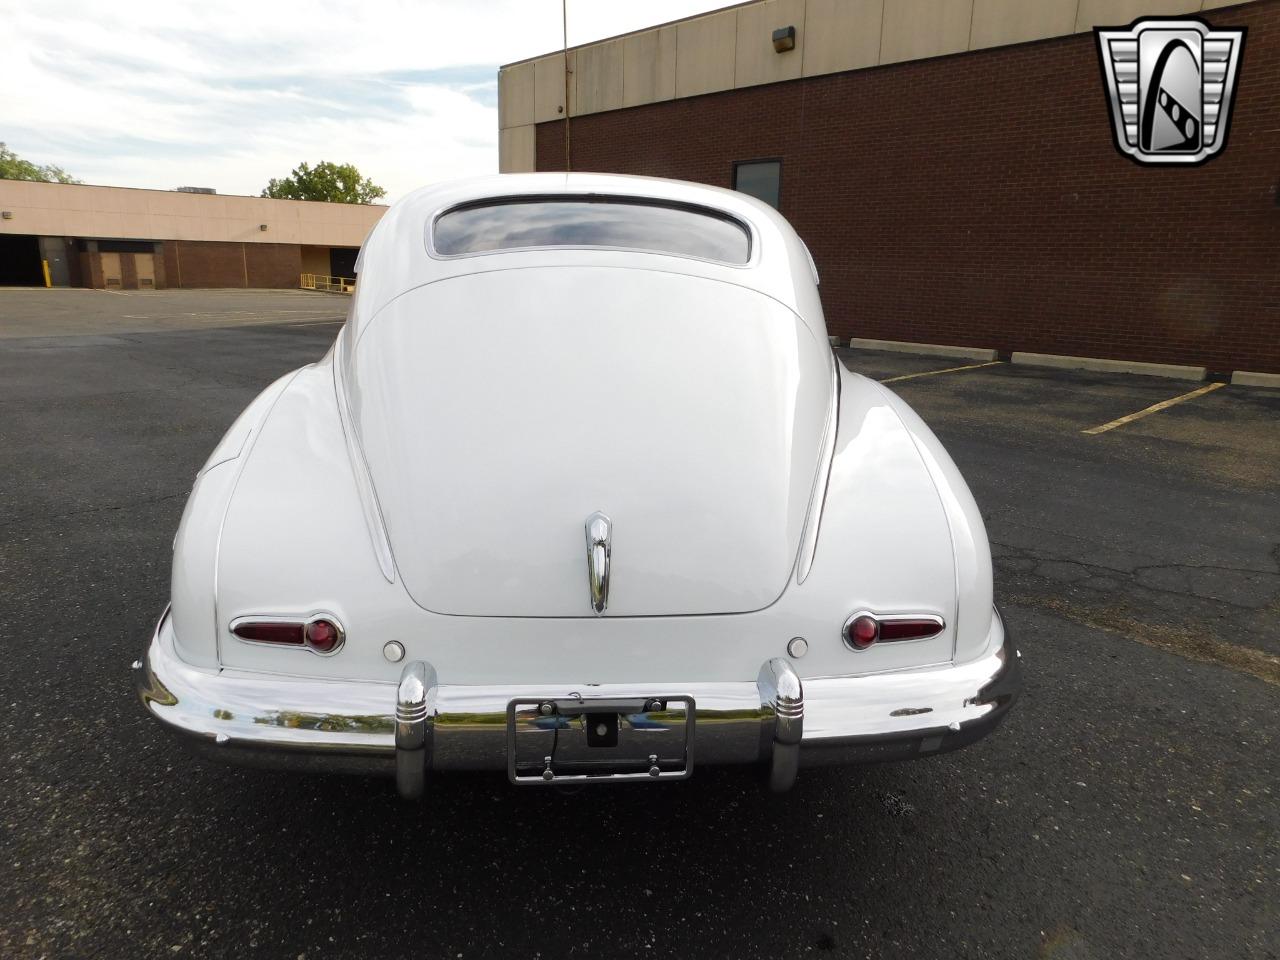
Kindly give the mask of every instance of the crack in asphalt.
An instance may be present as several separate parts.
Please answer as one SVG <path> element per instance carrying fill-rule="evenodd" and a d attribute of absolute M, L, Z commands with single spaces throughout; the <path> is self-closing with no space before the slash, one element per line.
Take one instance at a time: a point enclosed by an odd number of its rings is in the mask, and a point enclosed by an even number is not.
<path fill-rule="evenodd" d="M 157 504 L 188 496 L 191 490 L 185 490 L 180 492 L 115 504 L 110 504 L 53 514 L 33 513 L 0 517 L 0 526 L 8 526 L 25 521 L 34 520 L 58 520 L 123 510 L 137 507 Z"/>
<path fill-rule="evenodd" d="M 1267 683 L 1280 686 L 1280 658 L 1263 650 L 1211 636 L 1204 622 L 1194 627 L 1180 624 L 1162 625 L 1140 620 L 1124 609 L 1129 599 L 1095 581 L 1109 579 L 1120 588 L 1218 604 L 1242 614 L 1251 615 L 1273 611 L 1280 615 L 1280 573 L 1253 568 L 1216 564 L 1177 563 L 1135 564 L 1128 568 L 1081 560 L 1018 546 L 991 539 L 992 547 L 1003 551 L 992 559 L 997 568 L 1010 575 L 1032 577 L 1049 583 L 1083 587 L 1111 600 L 1106 605 L 1081 603 L 1078 597 L 1069 600 L 1056 591 L 1037 594 L 1026 590 L 1005 595 L 1005 601 L 1041 608 L 1083 625 L 1124 636 L 1142 644 L 1200 662 L 1210 663 L 1251 675 Z M 1197 590 L 1193 578 L 1195 570 L 1232 574 L 1257 596 L 1252 604 Z M 1181 587 L 1151 581 L 1143 575 L 1160 572 L 1181 574 L 1185 582 Z M 1078 577 L 1055 576 L 1042 568 L 1051 563 L 1081 570 Z M 1268 552 L 1280 562 L 1280 542 Z M 1273 580 L 1276 588 L 1268 590 Z"/>
<path fill-rule="evenodd" d="M 1012 519 L 1002 518 L 1001 522 L 1006 525 L 1019 527 L 1039 533 L 1074 540 L 1092 548 L 1096 546 L 1096 539 L 1049 527 L 1036 525 Z M 1200 565 L 1184 564 L 1180 566 L 1196 567 L 1207 569 L 1221 569 L 1230 571 L 1273 575 L 1280 575 L 1280 542 L 1276 542 L 1269 555 L 1275 560 L 1277 571 L 1248 567 L 1236 567 L 1207 564 Z M 1129 572 L 1121 568 L 1109 568 L 1099 565 L 1120 573 Z M 1001 543 L 998 545 L 1016 549 L 1025 549 Z M 1162 565 L 1145 565 L 1143 569 L 1158 567 Z M 997 545 L 997 541 L 991 537 L 990 544 Z M 1046 559 L 1064 559 L 1060 556 Z M 990 522 L 984 515 L 984 521 Z"/>
<path fill-rule="evenodd" d="M 1083 609 L 1058 597 L 1037 597 L 1025 594 L 1015 594 L 1006 598 L 1006 603 L 1044 609 L 1079 624 L 1133 640 L 1144 645 L 1178 655 L 1190 660 L 1218 665 L 1250 675 L 1271 685 L 1280 687 L 1280 658 L 1253 648 L 1220 640 L 1189 628 L 1160 626 L 1142 622 L 1113 607 L 1102 607 L 1091 610 Z"/>
<path fill-rule="evenodd" d="M 1280 572 L 1264 571 L 1258 569 L 1209 564 L 1173 563 L 1139 564 L 1127 569 L 1100 563 L 1077 560 L 1068 556 L 1040 555 L 1027 548 L 992 540 L 991 545 L 1009 552 L 993 557 L 993 562 L 1011 572 L 1027 574 L 1056 582 L 1065 582 L 1062 577 L 1054 577 L 1040 571 L 1041 564 L 1056 563 L 1080 568 L 1086 575 L 1066 581 L 1087 586 L 1090 579 L 1116 575 L 1132 582 L 1133 587 L 1182 598 L 1189 593 L 1197 599 L 1215 602 L 1243 611 L 1253 612 L 1268 606 L 1265 602 L 1250 604 L 1199 591 L 1189 582 L 1180 588 L 1142 580 L 1143 574 L 1155 571 L 1217 571 L 1247 575 L 1251 579 L 1276 580 L 1276 589 L 1280 590 Z M 1035 564 L 1030 569 L 1021 569 L 1002 561 L 1027 560 Z"/>

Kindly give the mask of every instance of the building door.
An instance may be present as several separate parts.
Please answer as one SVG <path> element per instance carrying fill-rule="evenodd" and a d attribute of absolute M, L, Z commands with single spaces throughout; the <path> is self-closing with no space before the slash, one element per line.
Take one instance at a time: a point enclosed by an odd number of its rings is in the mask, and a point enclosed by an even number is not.
<path fill-rule="evenodd" d="M 67 241 L 60 237 L 41 237 L 39 241 L 40 255 L 49 267 L 51 285 L 57 287 L 65 287 L 70 285 L 70 267 L 67 246 Z"/>
<path fill-rule="evenodd" d="M 122 275 L 120 253 L 100 253 L 104 285 L 105 289 L 122 289 Z"/>
<path fill-rule="evenodd" d="M 138 289 L 143 290 L 155 289 L 155 270 L 153 253 L 135 253 L 134 258 Z"/>

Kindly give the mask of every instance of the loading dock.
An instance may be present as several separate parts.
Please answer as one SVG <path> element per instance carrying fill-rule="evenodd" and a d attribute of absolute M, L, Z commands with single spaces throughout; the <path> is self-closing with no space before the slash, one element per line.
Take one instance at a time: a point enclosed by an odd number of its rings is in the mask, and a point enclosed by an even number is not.
<path fill-rule="evenodd" d="M 0 235 L 0 286 L 44 286 L 45 282 L 41 260 L 38 237 L 22 235 Z"/>

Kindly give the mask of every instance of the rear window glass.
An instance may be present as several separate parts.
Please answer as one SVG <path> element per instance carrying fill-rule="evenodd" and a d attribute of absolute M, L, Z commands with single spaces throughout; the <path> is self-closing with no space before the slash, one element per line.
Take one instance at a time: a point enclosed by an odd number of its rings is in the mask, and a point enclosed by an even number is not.
<path fill-rule="evenodd" d="M 470 204 L 448 211 L 437 218 L 433 228 L 433 249 L 442 257 L 515 249 L 567 247 L 612 248 L 667 254 L 737 264 L 748 263 L 750 252 L 750 234 L 739 221 L 709 209 L 695 206 L 667 205 L 623 199 L 504 198 L 497 201 Z"/>

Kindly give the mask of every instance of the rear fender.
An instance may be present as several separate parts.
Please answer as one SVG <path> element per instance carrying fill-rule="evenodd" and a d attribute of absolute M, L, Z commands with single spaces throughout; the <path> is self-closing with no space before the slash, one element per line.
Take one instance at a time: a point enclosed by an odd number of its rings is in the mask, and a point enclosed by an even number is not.
<path fill-rule="evenodd" d="M 912 432 L 907 428 L 889 393 L 874 383 L 841 367 L 839 420 L 814 551 L 808 575 L 790 587 L 775 611 L 808 641 L 808 653 L 797 667 L 802 676 L 865 674 L 951 662 L 956 614 L 956 564 L 946 510 Z M 878 614 L 927 614 L 941 617 L 947 627 L 936 637 L 906 642 L 882 643 L 856 652 L 843 643 L 842 629 L 847 618 L 859 612 Z"/>
<path fill-rule="evenodd" d="M 989 541 L 981 513 L 966 482 L 952 459 L 934 433 L 906 402 L 887 388 L 879 388 L 911 437 L 922 461 L 929 472 L 945 511 L 955 557 L 957 609 L 954 658 L 956 662 L 967 662 L 985 653 L 992 625 L 993 609 L 993 572 Z"/>
<path fill-rule="evenodd" d="M 171 603 L 178 648 L 183 658 L 193 665 L 210 667 L 217 664 L 215 600 L 215 575 L 222 524 L 245 458 L 275 403 L 299 371 L 294 371 L 276 380 L 257 396 L 232 424 L 198 473 L 185 507 L 173 545 L 174 552 L 171 577 Z"/>
<path fill-rule="evenodd" d="M 352 672 L 365 677 L 388 667 L 380 652 L 383 643 L 421 625 L 414 606 L 400 584 L 384 576 L 367 524 L 338 405 L 331 359 L 302 370 L 279 398 L 244 463 L 222 525 L 216 573 L 219 662 L 223 667 L 293 674 Z M 303 649 L 245 642 L 230 633 L 230 623 L 241 616 L 306 620 L 319 614 L 335 618 L 347 632 L 342 655 L 328 659 Z"/>

